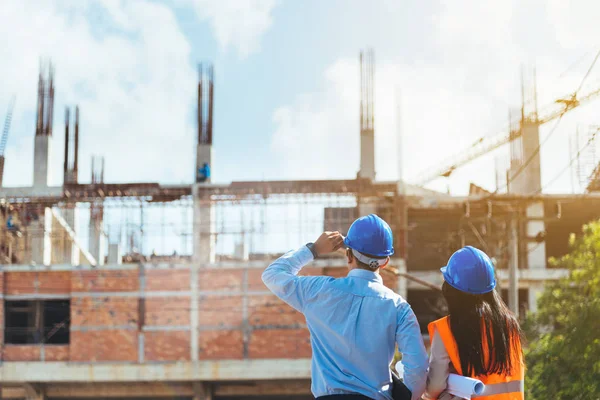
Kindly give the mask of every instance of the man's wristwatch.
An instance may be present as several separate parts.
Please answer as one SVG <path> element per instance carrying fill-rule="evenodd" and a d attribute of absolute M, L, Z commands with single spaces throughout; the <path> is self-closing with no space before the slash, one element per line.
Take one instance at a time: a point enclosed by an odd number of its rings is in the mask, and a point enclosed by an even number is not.
<path fill-rule="evenodd" d="M 313 242 L 310 242 L 306 244 L 306 247 L 310 250 L 313 255 L 314 260 L 315 259 L 318 258 L 318 254 L 316 250 Z"/>

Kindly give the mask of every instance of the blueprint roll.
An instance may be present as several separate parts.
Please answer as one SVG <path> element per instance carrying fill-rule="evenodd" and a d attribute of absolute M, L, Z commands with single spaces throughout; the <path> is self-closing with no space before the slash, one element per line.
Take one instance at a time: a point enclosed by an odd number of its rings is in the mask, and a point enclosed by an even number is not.
<path fill-rule="evenodd" d="M 481 395 L 485 389 L 485 385 L 479 380 L 455 374 L 449 374 L 447 384 L 447 392 L 459 397 L 466 399 L 471 399 L 471 396 L 477 395 Z"/>
<path fill-rule="evenodd" d="M 397 372 L 398 377 L 401 379 L 403 379 L 404 373 L 404 369 L 403 365 L 401 361 L 398 361 L 395 366 L 395 368 Z"/>

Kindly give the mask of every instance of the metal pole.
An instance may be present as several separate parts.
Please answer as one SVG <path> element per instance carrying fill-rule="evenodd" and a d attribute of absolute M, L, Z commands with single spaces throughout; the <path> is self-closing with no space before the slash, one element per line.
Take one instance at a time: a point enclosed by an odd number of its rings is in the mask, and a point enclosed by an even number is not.
<path fill-rule="evenodd" d="M 510 310 L 518 317 L 519 315 L 518 292 L 518 275 L 519 255 L 518 236 L 517 238 L 518 221 L 516 216 L 511 219 L 510 240 L 510 248 L 509 277 L 508 300 Z"/>

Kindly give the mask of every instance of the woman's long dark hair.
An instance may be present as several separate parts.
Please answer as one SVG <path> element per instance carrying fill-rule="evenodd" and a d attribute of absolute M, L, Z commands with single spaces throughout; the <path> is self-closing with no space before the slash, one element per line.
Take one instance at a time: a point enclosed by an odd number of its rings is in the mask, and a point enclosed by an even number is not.
<path fill-rule="evenodd" d="M 512 355 L 521 352 L 522 332 L 517 319 L 509 310 L 496 290 L 482 295 L 473 295 L 457 290 L 444 281 L 442 288 L 443 295 L 448 305 L 450 328 L 456 342 L 463 375 L 468 376 L 477 376 L 493 374 L 509 375 L 514 371 L 516 360 Z M 484 353 L 490 356 L 485 358 Z M 486 340 L 482 340 L 485 334 Z"/>

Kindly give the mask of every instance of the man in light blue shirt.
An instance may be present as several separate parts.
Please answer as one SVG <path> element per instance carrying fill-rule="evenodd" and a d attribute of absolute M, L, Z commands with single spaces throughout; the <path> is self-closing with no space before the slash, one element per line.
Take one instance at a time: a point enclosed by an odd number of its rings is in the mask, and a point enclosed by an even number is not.
<path fill-rule="evenodd" d="M 384 286 L 379 270 L 387 265 L 393 252 L 392 232 L 387 223 L 374 214 L 357 219 L 352 225 L 346 238 L 337 232 L 325 232 L 316 241 L 284 255 L 269 266 L 262 275 L 264 284 L 278 297 L 305 315 L 311 339 L 312 353 L 312 393 L 318 399 L 363 399 L 392 400 L 392 377 L 389 367 L 393 359 L 396 342 L 402 355 L 404 370 L 404 382 L 412 394 L 412 400 L 419 399 L 424 392 L 428 365 L 426 352 L 416 317 L 408 303 L 400 296 Z M 325 276 L 298 277 L 300 269 L 318 256 L 336 251 L 345 245 L 349 271 L 347 277 L 337 279 Z"/>

